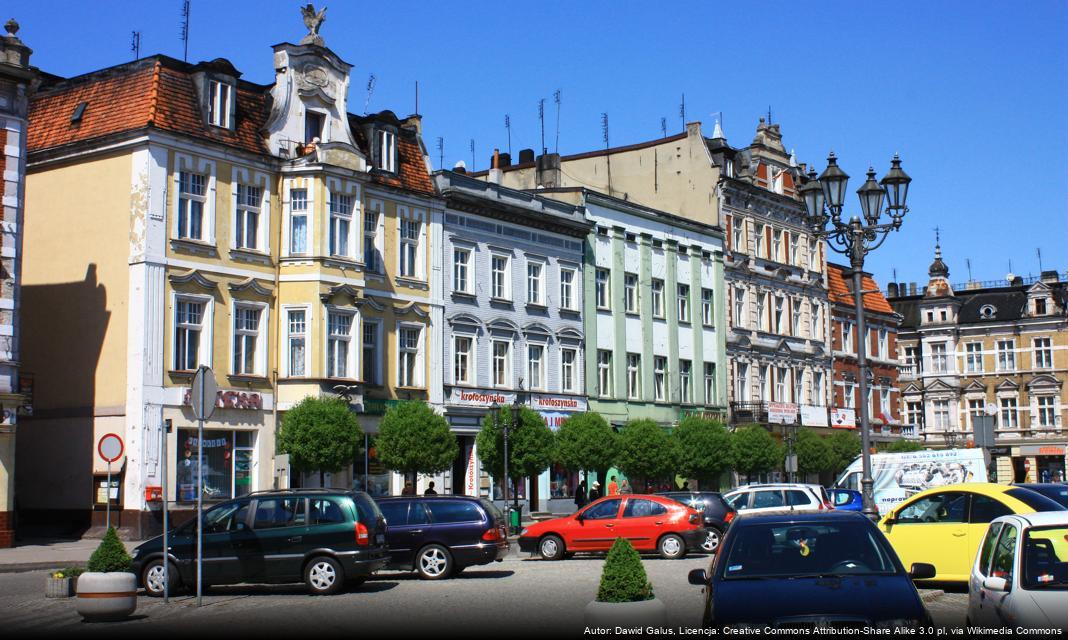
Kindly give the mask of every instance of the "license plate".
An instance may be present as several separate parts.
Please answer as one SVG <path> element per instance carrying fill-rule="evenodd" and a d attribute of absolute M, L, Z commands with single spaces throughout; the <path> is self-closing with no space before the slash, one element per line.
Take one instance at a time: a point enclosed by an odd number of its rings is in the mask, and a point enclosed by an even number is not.
<path fill-rule="evenodd" d="M 383 544 L 385 543 L 385 539 L 384 534 L 380 533 L 376 534 L 375 539 L 376 544 Z"/>

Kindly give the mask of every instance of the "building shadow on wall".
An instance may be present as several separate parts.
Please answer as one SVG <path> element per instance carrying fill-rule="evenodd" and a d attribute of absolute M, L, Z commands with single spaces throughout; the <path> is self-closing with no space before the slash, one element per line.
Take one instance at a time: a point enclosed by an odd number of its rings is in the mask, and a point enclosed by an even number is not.
<path fill-rule="evenodd" d="M 22 539 L 41 536 L 79 536 L 90 527 L 93 504 L 94 415 L 97 409 L 95 380 L 111 312 L 107 310 L 107 291 L 98 281 L 96 264 L 89 264 L 83 281 L 25 286 L 21 288 L 21 371 L 34 375 L 33 416 L 20 417 L 16 437 L 16 499 L 17 536 Z M 117 363 L 117 374 L 125 378 L 125 361 Z"/>

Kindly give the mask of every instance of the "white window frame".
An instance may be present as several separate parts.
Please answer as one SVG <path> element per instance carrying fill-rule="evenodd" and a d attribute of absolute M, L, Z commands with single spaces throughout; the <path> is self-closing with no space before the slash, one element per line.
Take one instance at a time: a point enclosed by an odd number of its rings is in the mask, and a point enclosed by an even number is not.
<path fill-rule="evenodd" d="M 790 319 L 790 335 L 797 337 L 801 337 L 802 307 L 800 300 L 796 298 L 790 298 Z"/>
<path fill-rule="evenodd" d="M 574 311 L 578 310 L 578 302 L 577 288 L 578 270 L 572 267 L 568 267 L 560 266 L 560 307 L 565 310 L 569 310 Z"/>
<path fill-rule="evenodd" d="M 792 400 L 794 403 L 801 404 L 803 400 L 804 388 L 804 378 L 805 374 L 804 370 L 795 369 L 791 370 L 792 384 Z"/>
<path fill-rule="evenodd" d="M 755 223 L 754 228 L 755 235 L 754 254 L 756 257 L 767 258 L 765 250 L 765 242 L 766 238 L 765 229 L 765 225 L 760 223 Z"/>
<path fill-rule="evenodd" d="M 974 341 L 965 343 L 965 373 L 983 373 L 984 370 L 982 342 Z"/>
<path fill-rule="evenodd" d="M 1002 396 L 998 398 L 999 417 L 1000 427 L 1003 429 L 1018 429 L 1020 425 L 1019 414 L 1019 404 L 1017 396 Z"/>
<path fill-rule="evenodd" d="M 813 313 L 813 339 L 824 339 L 823 307 L 819 302 L 814 302 L 812 307 Z"/>
<path fill-rule="evenodd" d="M 511 339 L 493 338 L 491 341 L 491 386 L 495 388 L 510 388 L 513 386 L 512 359 L 513 342 Z M 503 361 L 503 380 L 497 380 L 497 368 L 498 358 L 497 349 L 498 345 L 505 345 L 505 351 Z"/>
<path fill-rule="evenodd" d="M 598 310 L 611 310 L 611 273 L 609 269 L 601 268 L 596 268 L 595 275 L 595 303 Z"/>
<path fill-rule="evenodd" d="M 772 391 L 772 386 L 769 380 L 770 370 L 770 365 L 761 365 L 758 369 L 758 386 L 759 400 L 765 402 L 770 402 L 772 399 L 771 395 Z"/>
<path fill-rule="evenodd" d="M 453 289 L 457 292 L 473 295 L 472 260 L 474 252 L 471 248 L 453 245 Z"/>
<path fill-rule="evenodd" d="M 654 318 L 665 319 L 664 304 L 664 292 L 665 282 L 663 279 L 653 278 L 651 281 L 651 291 L 652 313 Z"/>
<path fill-rule="evenodd" d="M 396 384 L 397 388 L 425 388 L 425 325 L 420 323 L 399 322 L 396 326 L 397 344 L 397 361 Z M 414 346 L 405 343 L 404 337 L 414 330 L 415 334 Z M 411 374 L 409 379 L 406 364 L 411 363 Z"/>
<path fill-rule="evenodd" d="M 310 338 L 311 316 L 311 307 L 304 305 L 283 305 L 282 310 L 285 333 L 285 342 L 282 356 L 284 360 L 284 369 L 286 377 L 295 378 L 302 378 L 311 377 L 310 366 L 311 342 Z M 292 356 L 293 351 L 292 344 L 294 339 L 303 340 L 303 361 L 299 364 L 303 368 L 303 373 L 294 373 L 294 364 Z M 298 333 L 293 333 L 293 325 L 290 315 L 297 312 L 304 314 L 302 331 Z"/>
<path fill-rule="evenodd" d="M 770 294 L 767 292 L 757 294 L 756 302 L 757 326 L 759 330 L 767 332 L 770 330 L 770 321 L 767 313 L 766 312 L 768 307 Z"/>
<path fill-rule="evenodd" d="M 746 317 L 746 289 L 743 287 L 734 287 L 734 316 L 735 326 L 739 328 L 744 328 L 747 326 Z"/>
<path fill-rule="evenodd" d="M 376 168 L 387 172 L 396 173 L 397 161 L 397 156 L 396 133 L 382 129 L 375 130 L 377 154 L 377 163 Z"/>
<path fill-rule="evenodd" d="M 744 402 L 749 400 L 749 363 L 736 363 L 735 372 L 735 391 L 739 402 Z"/>
<path fill-rule="evenodd" d="M 678 323 L 691 323 L 691 305 L 690 294 L 691 288 L 689 284 L 685 283 L 677 283 Z"/>
<path fill-rule="evenodd" d="M 663 356 L 654 356 L 654 400 L 658 402 L 664 402 L 668 399 L 670 392 L 668 384 L 667 357 Z"/>
<path fill-rule="evenodd" d="M 999 339 L 996 343 L 996 350 L 997 356 L 996 367 L 996 371 L 1001 372 L 1012 372 L 1017 370 L 1015 353 L 1016 347 L 1014 339 Z M 1007 345 L 1011 348 L 1006 349 L 1002 347 Z"/>
<path fill-rule="evenodd" d="M 686 359 L 679 359 L 679 377 L 680 399 L 680 404 L 693 404 L 692 370 L 692 360 Z"/>
<path fill-rule="evenodd" d="M 918 401 L 906 401 L 906 419 L 908 423 L 913 426 L 919 426 L 924 423 L 923 418 L 924 410 L 923 403 Z"/>
<path fill-rule="evenodd" d="M 364 263 L 365 272 L 380 274 L 384 272 L 384 261 L 382 255 L 382 243 L 385 214 L 385 206 L 384 201 L 377 199 L 369 199 L 364 215 L 362 235 L 363 240 L 361 257 Z"/>
<path fill-rule="evenodd" d="M 641 354 L 637 353 L 627 353 L 627 399 L 638 399 L 641 395 Z"/>
<path fill-rule="evenodd" d="M 944 431 L 948 431 L 953 425 L 950 402 L 948 399 L 934 399 L 932 403 L 933 426 L 937 429 Z"/>
<path fill-rule="evenodd" d="M 880 327 L 877 330 L 877 341 L 879 353 L 879 357 L 884 360 L 888 359 L 889 347 L 889 332 L 886 328 Z"/>
<path fill-rule="evenodd" d="M 207 118 L 210 125 L 227 129 L 233 129 L 231 114 L 234 88 L 231 84 L 218 80 L 208 79 L 208 111 Z"/>
<path fill-rule="evenodd" d="M 950 372 L 948 342 L 930 342 L 931 352 L 932 372 L 939 373 L 946 373 Z"/>
<path fill-rule="evenodd" d="M 1049 369 L 1053 368 L 1053 348 L 1052 339 L 1046 335 L 1032 338 L 1033 356 L 1033 369 Z M 1041 347 L 1039 344 L 1040 340 L 1045 342 Z"/>
<path fill-rule="evenodd" d="M 377 386 L 385 384 L 382 368 L 384 355 L 383 324 L 379 319 L 368 319 L 361 317 L 360 344 L 360 377 L 364 383 Z M 369 330 L 373 337 L 373 357 L 369 361 L 366 353 L 368 345 L 367 340 Z M 366 368 L 371 367 L 373 379 L 368 379 Z"/>
<path fill-rule="evenodd" d="M 397 277 L 412 280 L 425 281 L 425 251 L 426 219 L 425 212 L 419 209 L 410 209 L 405 206 L 398 206 L 397 247 Z M 405 234 L 405 228 L 409 230 L 415 225 L 414 239 L 410 232 Z"/>
<path fill-rule="evenodd" d="M 286 221 L 284 228 L 285 235 L 282 255 L 287 256 L 312 256 L 313 240 L 313 217 L 314 205 L 312 199 L 313 190 L 306 185 L 296 185 L 291 181 L 286 185 L 284 206 Z M 293 244 L 294 238 L 293 230 L 295 218 L 304 218 L 305 234 L 303 251 L 296 251 Z M 302 201 L 304 208 L 299 210 L 294 210 L 294 192 L 304 192 L 304 197 Z"/>
<path fill-rule="evenodd" d="M 624 272 L 624 312 L 634 314 L 639 313 L 639 306 L 638 275 L 634 273 Z"/>
<path fill-rule="evenodd" d="M 264 303 L 240 300 L 234 300 L 231 305 L 231 320 L 230 324 L 231 332 L 230 359 L 229 368 L 232 375 L 243 376 L 262 377 L 266 375 L 266 370 L 268 345 L 269 305 Z M 239 310 L 254 310 L 259 313 L 255 338 L 255 352 L 253 366 L 253 370 L 249 372 L 237 370 L 235 360 L 239 335 L 244 336 L 254 335 L 246 330 L 239 330 L 236 325 Z"/>
<path fill-rule="evenodd" d="M 527 303 L 540 306 L 546 306 L 546 279 L 547 263 L 543 261 L 527 258 Z"/>
<path fill-rule="evenodd" d="M 785 262 L 783 255 L 783 249 L 784 245 L 783 238 L 786 230 L 780 229 L 777 230 L 773 228 L 772 231 L 772 243 L 770 259 L 779 262 Z"/>
<path fill-rule="evenodd" d="M 230 248 L 270 255 L 270 229 L 271 219 L 269 182 L 266 174 L 235 166 L 232 171 L 231 218 Z M 253 238 L 254 246 L 248 246 L 248 217 L 256 217 L 256 231 Z M 250 188 L 259 190 L 259 198 L 251 203 L 243 191 Z"/>
<path fill-rule="evenodd" d="M 788 382 L 788 378 L 789 370 L 783 367 L 777 367 L 775 373 L 774 400 L 778 402 L 789 402 L 790 400 L 788 396 L 790 389 Z"/>
<path fill-rule="evenodd" d="M 842 348 L 843 352 L 852 354 L 855 353 L 855 349 L 853 337 L 853 329 L 854 325 L 850 321 L 846 320 L 841 322 L 842 338 Z"/>
<path fill-rule="evenodd" d="M 708 327 L 714 326 L 714 290 L 709 288 L 702 288 L 702 322 L 703 326 Z"/>
<path fill-rule="evenodd" d="M 328 255 L 351 259 L 355 259 L 355 235 L 356 225 L 359 220 L 359 201 L 357 195 L 351 191 L 354 189 L 350 186 L 349 193 L 345 193 L 339 188 L 329 188 L 327 204 L 328 225 L 327 242 Z M 344 225 L 345 229 L 343 234 L 338 234 L 339 229 Z M 342 204 L 348 204 L 348 212 L 342 208 Z M 340 245 L 343 240 L 343 246 Z"/>
<path fill-rule="evenodd" d="M 561 359 L 561 392 L 574 392 L 579 388 L 578 379 L 579 366 L 578 349 L 570 347 L 563 347 L 560 349 Z M 570 354 L 571 359 L 569 364 L 567 355 Z"/>
<path fill-rule="evenodd" d="M 786 309 L 786 296 L 776 295 L 774 298 L 773 319 L 774 325 L 774 332 L 779 335 L 786 335 L 786 328 L 784 325 L 787 320 Z"/>
<path fill-rule="evenodd" d="M 713 404 L 716 400 L 716 363 L 712 362 L 704 362 L 704 398 L 705 404 Z"/>
<path fill-rule="evenodd" d="M 460 385 L 472 386 L 476 383 L 477 377 L 476 360 L 477 356 L 476 339 L 475 334 L 454 334 L 452 341 L 452 366 L 453 384 Z M 460 347 L 461 341 L 466 341 L 467 345 L 466 351 L 462 351 Z M 462 360 L 464 364 L 465 375 L 461 377 L 460 373 Z"/>
<path fill-rule="evenodd" d="M 1035 397 L 1035 421 L 1034 426 L 1044 428 L 1055 427 L 1057 422 L 1058 408 L 1057 396 L 1053 395 L 1039 395 Z"/>
<path fill-rule="evenodd" d="M 363 339 L 362 328 L 359 315 L 356 310 L 330 305 L 326 305 L 323 327 L 324 340 L 323 345 L 323 367 L 324 377 L 331 379 L 357 379 L 357 372 L 362 373 L 362 361 Z M 331 343 L 334 338 L 348 343 L 345 360 L 345 376 L 339 376 L 337 370 L 331 372 L 331 362 L 334 356 Z M 339 334 L 337 339 L 331 332 L 330 319 L 331 315 L 344 315 L 350 317 L 350 322 L 347 340 Z M 359 348 L 356 347 L 357 341 L 356 336 L 359 336 Z M 360 353 L 357 358 L 357 349 Z"/>
<path fill-rule="evenodd" d="M 174 220 L 172 228 L 172 238 L 209 244 L 215 244 L 215 219 L 216 165 L 214 161 L 197 158 L 184 154 L 176 154 L 175 159 L 176 164 L 173 176 L 173 194 Z M 180 211 L 183 200 L 201 203 L 201 231 L 199 239 L 188 234 L 184 236 L 180 235 Z M 190 191 L 183 191 L 181 177 L 184 173 L 203 176 L 203 193 L 198 194 Z"/>
<path fill-rule="evenodd" d="M 547 371 L 546 362 L 548 351 L 547 343 L 541 342 L 536 342 L 528 341 L 527 346 L 527 389 L 534 391 L 546 391 L 548 387 L 546 372 Z M 537 358 L 533 357 L 537 354 Z"/>
<path fill-rule="evenodd" d="M 597 357 L 598 379 L 598 395 L 601 397 L 610 397 L 613 395 L 612 390 L 612 352 L 608 350 L 597 350 Z"/>
<path fill-rule="evenodd" d="M 492 252 L 490 261 L 491 275 L 491 297 L 496 300 L 511 301 L 511 266 L 512 260 L 510 255 L 499 252 Z M 504 270 L 497 269 L 497 260 L 504 260 Z M 500 283 L 498 283 L 498 274 L 500 274 Z"/>
<path fill-rule="evenodd" d="M 212 296 L 197 295 L 174 293 L 172 297 L 172 317 L 171 345 L 168 363 L 172 370 L 179 370 L 172 368 L 176 365 L 177 333 L 179 328 L 178 317 L 178 302 L 202 304 L 202 308 L 197 351 L 197 365 L 212 366 L 212 347 L 214 300 Z"/>
<path fill-rule="evenodd" d="M 745 220 L 734 216 L 732 220 L 732 251 L 747 254 L 748 252 L 745 243 Z"/>

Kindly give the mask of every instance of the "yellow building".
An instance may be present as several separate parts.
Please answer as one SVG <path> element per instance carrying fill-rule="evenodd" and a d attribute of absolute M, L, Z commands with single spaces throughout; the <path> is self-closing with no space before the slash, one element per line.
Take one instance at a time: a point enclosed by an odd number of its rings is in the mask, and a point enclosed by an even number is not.
<path fill-rule="evenodd" d="M 94 451 L 100 436 L 114 432 L 125 441 L 125 456 L 114 464 L 116 483 L 109 496 L 124 528 L 139 537 L 156 529 L 164 460 L 169 497 L 181 506 L 196 503 L 196 423 L 189 404 L 191 378 L 200 365 L 212 367 L 220 392 L 203 440 L 205 499 L 222 499 L 260 489 L 300 483 L 274 448 L 280 413 L 308 395 L 343 393 L 364 412 L 362 428 L 374 432 L 381 408 L 392 399 L 421 399 L 440 405 L 440 369 L 430 325 L 441 318 L 440 293 L 432 287 L 431 268 L 442 212 L 430 180 L 418 115 L 401 120 L 389 111 L 367 116 L 349 115 L 346 106 L 350 67 L 311 33 L 300 43 L 274 46 L 274 85 L 251 84 L 224 58 L 192 65 L 160 55 L 68 79 L 48 77 L 30 107 L 26 242 L 34 250 L 24 267 L 27 330 L 23 335 L 24 365 L 35 377 L 34 416 L 20 435 L 17 487 L 22 522 L 70 521 L 77 529 L 103 522 L 107 466 Z M 327 480 L 334 486 L 352 486 L 349 472 Z M 160 446 L 169 424 L 165 461 Z"/>

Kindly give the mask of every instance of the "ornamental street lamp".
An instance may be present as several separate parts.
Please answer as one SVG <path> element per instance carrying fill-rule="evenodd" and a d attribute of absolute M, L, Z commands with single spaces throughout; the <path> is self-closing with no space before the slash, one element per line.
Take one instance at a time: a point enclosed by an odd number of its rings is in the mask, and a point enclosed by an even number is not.
<path fill-rule="evenodd" d="M 818 179 L 814 170 L 808 174 L 809 180 L 799 191 L 806 207 L 808 227 L 818 236 L 825 238 L 831 249 L 848 257 L 850 261 L 858 339 L 858 375 L 863 468 L 862 477 L 863 513 L 873 520 L 878 519 L 873 497 L 873 482 L 871 470 L 871 453 L 870 420 L 867 399 L 870 372 L 867 356 L 867 334 L 863 304 L 862 274 L 865 255 L 882 245 L 891 230 L 898 231 L 905 215 L 909 210 L 906 204 L 908 189 L 911 179 L 901 168 L 900 157 L 895 153 L 889 171 L 880 181 L 876 182 L 874 169 L 869 167 L 866 182 L 856 191 L 860 200 L 862 216 L 852 216 L 847 223 L 842 221 L 842 213 L 849 176 L 838 166 L 835 154 L 831 152 L 828 158 L 828 166 Z M 887 222 L 881 222 L 884 212 L 888 217 Z M 884 196 L 888 202 L 883 210 Z"/>

